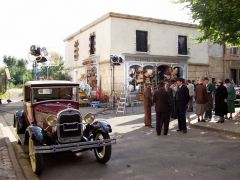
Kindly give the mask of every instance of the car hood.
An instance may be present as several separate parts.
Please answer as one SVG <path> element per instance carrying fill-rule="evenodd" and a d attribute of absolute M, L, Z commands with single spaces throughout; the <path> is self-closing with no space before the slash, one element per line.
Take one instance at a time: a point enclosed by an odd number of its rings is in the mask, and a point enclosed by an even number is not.
<path fill-rule="evenodd" d="M 37 112 L 45 113 L 53 115 L 57 115 L 58 113 L 59 112 L 65 109 L 69 108 L 78 109 L 79 107 L 79 103 L 77 102 L 62 101 L 58 101 L 54 102 L 50 101 L 52 102 L 44 102 L 38 103 L 34 105 L 34 111 Z"/>

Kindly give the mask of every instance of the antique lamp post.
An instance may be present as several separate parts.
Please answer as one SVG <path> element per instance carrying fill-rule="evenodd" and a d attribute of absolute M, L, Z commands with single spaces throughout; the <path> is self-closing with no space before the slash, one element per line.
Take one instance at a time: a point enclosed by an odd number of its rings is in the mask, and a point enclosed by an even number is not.
<path fill-rule="evenodd" d="M 123 61 L 124 60 L 120 57 L 115 55 L 110 55 L 110 63 L 112 67 L 112 82 L 113 82 L 112 86 L 112 90 L 113 104 L 113 108 L 115 108 L 115 99 L 116 101 L 115 92 L 115 85 L 114 87 L 115 81 L 115 73 L 114 68 L 115 66 L 119 66 Z"/>

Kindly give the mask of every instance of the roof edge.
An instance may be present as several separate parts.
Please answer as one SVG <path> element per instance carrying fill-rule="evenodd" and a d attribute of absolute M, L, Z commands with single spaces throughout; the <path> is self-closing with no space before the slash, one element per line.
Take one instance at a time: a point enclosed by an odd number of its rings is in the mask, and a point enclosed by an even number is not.
<path fill-rule="evenodd" d="M 165 20 L 153 18 L 140 16 L 124 14 L 120 13 L 110 12 L 106 14 L 97 19 L 91 23 L 85 26 L 76 32 L 72 34 L 66 38 L 64 39 L 64 43 L 65 42 L 71 39 L 75 36 L 95 25 L 111 17 L 124 19 L 128 19 L 140 21 L 150 22 L 160 24 L 172 25 L 186 27 L 192 28 L 196 28 L 199 26 L 195 24 L 193 24 L 180 22 L 174 21 Z"/>

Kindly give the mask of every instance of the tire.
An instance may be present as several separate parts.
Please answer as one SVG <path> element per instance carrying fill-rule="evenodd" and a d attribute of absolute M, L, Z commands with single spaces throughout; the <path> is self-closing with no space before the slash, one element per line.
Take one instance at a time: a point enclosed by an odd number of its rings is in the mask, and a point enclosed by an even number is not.
<path fill-rule="evenodd" d="M 98 161 L 99 162 L 103 164 L 104 164 L 109 161 L 109 160 L 111 156 L 111 145 L 107 145 L 109 146 L 98 147 L 100 148 L 95 148 L 94 151 L 95 156 Z M 94 138 L 94 140 L 97 140 L 110 139 L 110 138 L 109 134 L 106 134 L 102 132 L 97 132 Z"/>
<path fill-rule="evenodd" d="M 28 144 L 29 148 L 29 154 L 30 162 L 33 172 L 37 175 L 38 175 L 42 172 L 43 164 L 43 155 L 41 154 L 36 154 L 35 152 L 34 145 L 34 141 L 33 141 L 31 136 L 29 136 L 29 140 Z"/>
<path fill-rule="evenodd" d="M 17 135 L 18 134 L 23 134 L 25 130 L 24 128 L 20 128 L 19 122 L 17 118 L 16 118 L 14 114 L 14 125 L 16 128 Z"/>

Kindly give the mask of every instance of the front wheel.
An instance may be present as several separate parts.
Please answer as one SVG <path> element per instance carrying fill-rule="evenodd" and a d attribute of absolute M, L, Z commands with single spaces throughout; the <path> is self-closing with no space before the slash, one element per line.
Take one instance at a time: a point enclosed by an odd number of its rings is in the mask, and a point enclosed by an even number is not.
<path fill-rule="evenodd" d="M 109 162 L 109 160 L 111 156 L 111 145 L 106 145 L 108 146 L 105 146 L 97 148 L 94 149 L 95 156 L 98 161 L 99 162 L 105 164 L 108 160 Z M 94 138 L 95 142 L 97 140 L 101 140 L 110 139 L 110 138 L 109 134 L 106 134 L 102 132 L 97 132 Z"/>
<path fill-rule="evenodd" d="M 43 158 L 42 154 L 35 153 L 34 142 L 32 139 L 31 135 L 29 138 L 29 156 L 32 169 L 35 174 L 39 175 L 41 173 L 43 165 Z"/>

